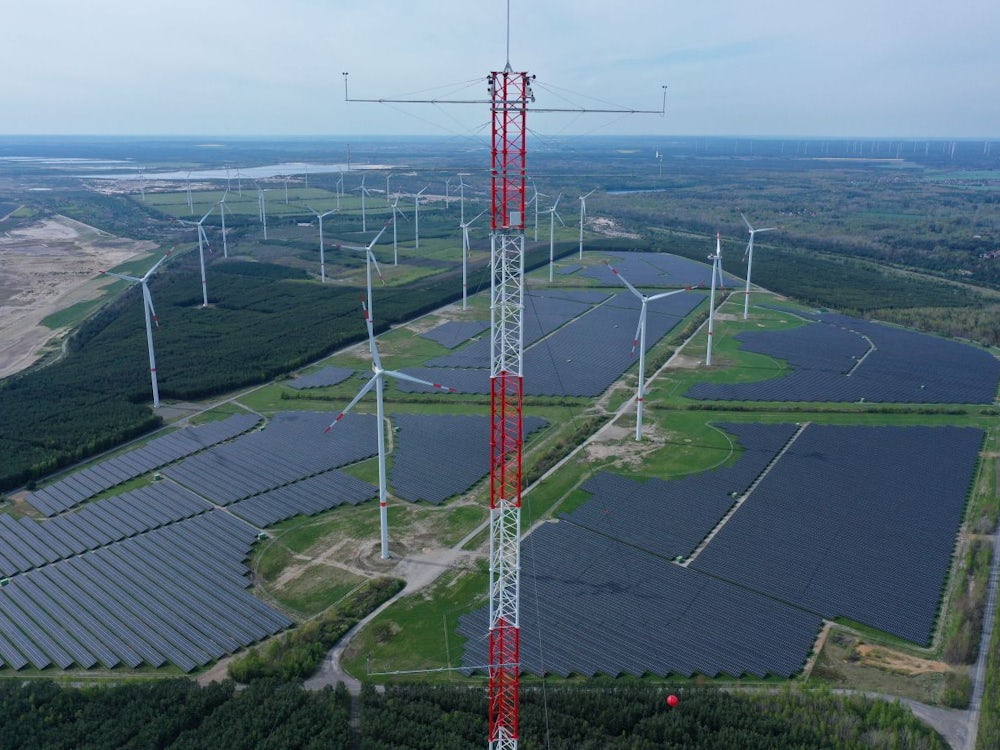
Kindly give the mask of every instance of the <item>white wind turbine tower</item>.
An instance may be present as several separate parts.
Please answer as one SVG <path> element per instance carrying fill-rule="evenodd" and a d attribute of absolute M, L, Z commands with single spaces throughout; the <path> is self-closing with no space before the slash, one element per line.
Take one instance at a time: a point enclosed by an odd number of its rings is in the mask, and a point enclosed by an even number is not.
<path fill-rule="evenodd" d="M 417 193 L 413 195 L 414 199 L 414 206 L 415 218 L 414 222 L 415 226 L 415 249 L 419 249 L 419 207 L 420 197 L 429 186 L 426 186 Z"/>
<path fill-rule="evenodd" d="M 462 263 L 462 310 L 467 310 L 467 262 L 470 252 L 470 247 L 469 230 L 470 226 L 486 212 L 484 211 L 468 222 L 464 222 L 460 224 L 463 234 Z"/>
<path fill-rule="evenodd" d="M 586 198 L 597 191 L 594 189 L 584 195 L 579 196 L 580 206 L 579 235 L 579 257 L 582 261 L 583 255 L 583 237 L 584 225 L 586 214 Z"/>
<path fill-rule="evenodd" d="M 267 241 L 266 203 L 266 198 L 265 194 L 267 191 L 259 187 L 258 188 L 258 195 L 259 217 L 261 221 L 263 229 L 263 239 Z"/>
<path fill-rule="evenodd" d="M 209 245 L 207 236 L 203 227 L 203 223 L 214 210 L 214 204 L 198 222 L 187 221 L 178 219 L 182 224 L 197 227 L 200 268 L 203 294 L 203 307 L 208 307 L 207 283 L 205 266 L 204 253 L 205 246 Z"/>
<path fill-rule="evenodd" d="M 454 393 L 454 389 L 414 377 L 398 371 L 383 369 L 375 338 L 372 318 L 367 307 L 362 302 L 368 334 L 370 350 L 372 355 L 372 369 L 374 374 L 353 399 L 326 429 L 327 433 L 370 391 L 374 388 L 376 393 L 376 406 L 378 453 L 379 503 L 381 542 L 381 559 L 389 559 L 387 505 L 387 492 L 384 401 L 384 383 L 386 376 L 402 381 L 406 381 Z"/>
<path fill-rule="evenodd" d="M 148 285 L 148 281 L 159 267 L 172 254 L 170 250 L 141 277 L 136 277 L 104 270 L 103 274 L 127 280 L 141 285 L 142 289 L 148 353 L 153 399 L 153 408 L 159 408 L 159 397 L 156 366 L 152 333 L 152 324 L 159 326 Z"/>
<path fill-rule="evenodd" d="M 554 265 L 554 222 L 557 218 L 564 227 L 565 224 L 557 212 L 557 207 L 558 203 L 561 198 L 562 193 L 559 193 L 552 207 L 546 211 L 550 216 L 550 242 L 549 283 L 553 283 Z"/>
<path fill-rule="evenodd" d="M 362 231 L 366 232 L 366 203 L 365 198 L 370 192 L 365 185 L 365 175 L 363 175 L 360 187 L 355 189 L 360 191 L 361 199 L 362 225 Z"/>
<path fill-rule="evenodd" d="M 340 200 L 343 194 L 343 175 L 342 172 L 336 184 L 336 189 L 335 193 L 336 197 L 336 208 L 340 209 Z"/>
<path fill-rule="evenodd" d="M 325 217 L 337 211 L 337 209 L 332 209 L 323 213 L 321 213 L 310 207 L 306 207 L 315 214 L 318 220 L 319 230 L 319 245 L 321 272 L 321 283 L 325 283 L 325 254 L 323 228 L 323 221 Z"/>
<path fill-rule="evenodd" d="M 242 192 L 241 173 L 239 168 L 237 166 L 236 170 L 238 186 L 238 193 L 239 197 L 242 197 Z"/>
<path fill-rule="evenodd" d="M 746 285 L 744 295 L 744 311 L 743 316 L 744 320 L 748 319 L 749 298 L 750 292 L 754 237 L 756 233 L 771 231 L 777 229 L 777 227 L 770 227 L 754 229 L 749 222 L 744 214 L 740 211 L 740 216 L 747 227 L 749 232 L 749 239 L 746 251 L 744 256 L 748 266 L 747 270 Z"/>
<path fill-rule="evenodd" d="M 642 424 L 645 388 L 646 319 L 647 303 L 687 291 L 690 291 L 691 287 L 647 296 L 641 293 L 615 268 L 608 263 L 609 268 L 641 302 L 640 314 L 635 336 L 633 340 L 632 353 L 634 357 L 636 347 L 639 347 L 639 363 L 638 382 L 636 400 L 636 429 L 635 438 L 638 442 L 642 437 Z"/>
<path fill-rule="evenodd" d="M 139 185 L 141 196 L 142 201 L 145 202 L 144 181 L 144 167 L 138 167 L 138 175 Z"/>
<path fill-rule="evenodd" d="M 226 198 L 228 195 L 228 187 L 223 196 L 218 203 L 220 211 L 221 223 L 221 227 L 223 243 L 224 257 L 228 259 L 228 251 L 225 220 L 226 204 Z"/>
<path fill-rule="evenodd" d="M 531 180 L 533 191 L 533 195 L 530 201 L 528 201 L 527 205 L 534 204 L 534 241 L 538 241 L 539 207 L 539 197 L 549 197 L 545 194 L 542 194 L 537 191 L 537 186 L 533 177 Z"/>
<path fill-rule="evenodd" d="M 706 366 L 711 366 L 711 361 L 712 349 L 714 334 L 715 310 L 715 297 L 716 281 L 718 277 L 719 288 L 723 287 L 721 267 L 721 234 L 717 232 L 717 245 L 715 254 L 707 257 L 713 262 L 712 267 L 708 336 L 706 358 Z"/>
<path fill-rule="evenodd" d="M 397 215 L 408 221 L 406 216 L 398 206 L 400 196 L 397 193 L 391 205 L 392 216 L 393 234 L 394 266 L 398 265 L 398 248 Z"/>
<path fill-rule="evenodd" d="M 459 173 L 458 177 L 459 177 L 460 205 L 460 222 L 464 224 L 464 189 L 467 185 L 464 183 L 463 174 Z"/>
<path fill-rule="evenodd" d="M 366 290 L 368 302 L 367 315 L 374 320 L 374 309 L 372 293 L 372 268 L 373 266 L 384 286 L 384 278 L 381 273 L 379 266 L 372 249 L 386 230 L 391 222 L 391 219 L 386 222 L 382 228 L 372 241 L 365 247 L 361 246 L 341 245 L 342 249 L 354 250 L 364 252 L 366 257 Z"/>
<path fill-rule="evenodd" d="M 189 209 L 189 213 L 194 214 L 190 178 L 191 174 L 190 170 L 187 174 L 186 190 L 187 194 L 187 201 Z"/>

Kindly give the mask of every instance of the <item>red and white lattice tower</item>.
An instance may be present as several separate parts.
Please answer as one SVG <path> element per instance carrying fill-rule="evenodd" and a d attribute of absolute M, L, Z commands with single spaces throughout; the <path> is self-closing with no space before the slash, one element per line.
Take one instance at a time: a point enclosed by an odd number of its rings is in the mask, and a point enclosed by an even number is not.
<path fill-rule="evenodd" d="M 493 72 L 489 77 L 492 121 L 491 202 L 491 381 L 489 611 L 489 750 L 516 749 L 518 744 L 519 688 L 519 593 L 523 435 L 523 318 L 526 163 L 526 106 L 532 98 L 528 73 L 512 71 L 509 65 L 501 72 Z"/>

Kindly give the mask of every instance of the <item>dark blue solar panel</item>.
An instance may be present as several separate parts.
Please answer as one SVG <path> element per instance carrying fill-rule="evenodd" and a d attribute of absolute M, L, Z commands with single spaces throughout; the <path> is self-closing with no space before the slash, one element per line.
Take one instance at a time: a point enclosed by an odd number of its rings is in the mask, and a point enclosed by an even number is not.
<path fill-rule="evenodd" d="M 780 331 L 744 331 L 735 335 L 745 349 L 786 360 L 792 366 L 791 371 L 783 377 L 750 383 L 702 383 L 692 386 L 685 395 L 691 398 L 719 400 L 905 403 L 994 403 L 1000 378 L 1000 361 L 984 350 L 954 341 L 839 315 L 814 315 L 816 321 L 795 329 Z"/>
<path fill-rule="evenodd" d="M 523 541 L 522 557 L 520 654 L 522 670 L 533 674 L 634 675 L 776 675 L 787 677 L 801 670 L 823 622 L 816 615 L 672 563 L 623 543 L 569 523 L 544 524 Z M 488 664 L 486 633 L 488 613 L 484 608 L 460 619 L 459 633 L 467 639 L 463 661 L 466 668 Z"/>
<path fill-rule="evenodd" d="M 295 378 L 288 382 L 289 387 L 296 389 L 302 389 L 337 385 L 342 382 L 353 376 L 356 372 L 353 368 L 331 367 L 325 367 L 315 372 Z"/>
<path fill-rule="evenodd" d="M 711 284 L 711 264 L 707 262 L 698 262 L 678 256 L 659 253 L 629 252 L 601 253 L 608 256 L 612 265 L 634 286 L 640 290 L 651 287 L 678 287 L 702 285 L 708 288 Z M 616 285 L 620 283 L 606 266 L 602 265 L 588 266 L 581 274 L 602 282 Z M 723 279 L 726 286 L 733 287 L 738 283 L 738 279 L 727 272 L 723 272 Z M 715 250 L 714 244 L 706 247 L 705 253 L 706 257 Z M 724 257 L 727 252 L 724 247 L 723 251 Z"/>
<path fill-rule="evenodd" d="M 401 415 L 392 415 L 392 420 L 398 431 L 389 482 L 395 495 L 410 501 L 425 501 L 436 505 L 456 494 L 466 491 L 489 473 L 489 440 L 490 420 L 487 416 L 464 415 Z M 545 420 L 530 416 L 523 419 L 523 431 L 526 439 L 536 430 L 548 424 Z"/>
<path fill-rule="evenodd" d="M 424 338 L 434 341 L 449 349 L 453 349 L 488 330 L 490 326 L 489 321 L 477 321 L 449 321 L 441 324 L 430 330 L 419 334 Z"/>
<path fill-rule="evenodd" d="M 339 471 L 332 471 L 233 503 L 229 508 L 235 514 L 262 528 L 299 514 L 312 515 L 346 503 L 352 505 L 377 497 L 377 487 Z"/>
<path fill-rule="evenodd" d="M 920 644 L 929 642 L 983 435 L 979 429 L 951 427 L 846 427 L 811 425 L 803 432 L 746 501 L 696 559 L 691 567 L 831 617 L 843 616 Z"/>

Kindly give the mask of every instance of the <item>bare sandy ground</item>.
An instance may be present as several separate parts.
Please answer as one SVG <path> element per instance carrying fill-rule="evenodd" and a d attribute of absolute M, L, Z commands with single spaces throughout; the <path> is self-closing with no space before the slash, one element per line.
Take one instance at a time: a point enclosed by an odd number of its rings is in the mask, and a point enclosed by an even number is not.
<path fill-rule="evenodd" d="M 100 273 L 137 255 L 151 252 L 158 248 L 157 243 L 118 238 L 67 218 L 59 216 L 42 220 L 30 226 L 0 234 L 0 377 L 6 377 L 27 367 L 37 360 L 48 344 L 64 334 L 66 330 L 52 330 L 40 324 L 44 318 L 80 302 L 98 298 L 110 279 L 97 277 Z"/>

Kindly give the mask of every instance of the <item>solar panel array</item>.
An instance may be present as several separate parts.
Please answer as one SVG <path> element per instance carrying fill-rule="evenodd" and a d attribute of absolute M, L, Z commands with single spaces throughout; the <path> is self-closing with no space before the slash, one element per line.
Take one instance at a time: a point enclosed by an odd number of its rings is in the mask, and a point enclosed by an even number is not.
<path fill-rule="evenodd" d="M 1000 378 L 1000 361 L 989 353 L 973 346 L 929 335 L 832 314 L 809 315 L 816 321 L 799 328 L 783 331 L 743 331 L 736 335 L 746 350 L 762 353 L 788 361 L 794 369 L 783 377 L 758 382 L 729 384 L 702 383 L 692 386 L 685 395 L 691 398 L 719 400 L 822 402 L 929 403 L 994 403 Z M 869 339 L 875 347 L 869 353 Z"/>
<path fill-rule="evenodd" d="M 334 367 L 326 367 L 312 373 L 295 378 L 288 383 L 289 387 L 299 390 L 304 389 L 337 385 L 354 375 L 356 371 L 352 368 Z"/>
<path fill-rule="evenodd" d="M 522 671 L 533 674 L 586 675 L 743 675 L 788 677 L 801 670 L 822 624 L 820 617 L 746 589 L 682 567 L 623 542 L 567 522 L 543 524 L 522 543 L 522 592 L 520 658 Z M 458 632 L 467 639 L 462 662 L 468 672 L 488 663 L 487 642 L 488 610 L 483 608 L 461 618 Z"/>
<path fill-rule="evenodd" d="M 160 482 L 123 494 L 89 503 L 79 510 L 40 522 L 25 517 L 15 521 L 8 514 L 0 515 L 0 577 L 26 571 L 189 517 L 205 512 L 213 507 L 201 498 L 171 483 Z"/>
<path fill-rule="evenodd" d="M 376 417 L 350 413 L 329 432 L 324 432 L 333 418 L 330 414 L 311 412 L 284 412 L 274 416 L 263 430 L 253 432 L 238 439 L 186 459 L 163 470 L 165 475 L 216 503 L 224 505 L 314 475 L 370 457 L 377 452 L 376 435 Z"/>
<path fill-rule="evenodd" d="M 490 328 L 490 323 L 486 321 L 448 321 L 430 330 L 420 334 L 424 338 L 434 341 L 449 349 L 453 349 L 466 342 L 472 338 L 479 335 Z"/>
<path fill-rule="evenodd" d="M 169 663 L 187 672 L 287 628 L 294 623 L 248 594 L 244 561 L 257 534 L 254 529 L 222 511 L 213 511 L 10 578 L 0 597 L 0 660 L 4 666 L 17 670 L 30 665 L 38 669 L 101 666 L 156 667 Z"/>
<path fill-rule="evenodd" d="M 334 470 L 280 487 L 276 489 L 238 501 L 229 506 L 229 510 L 258 527 L 264 528 L 296 515 L 312 515 L 345 504 L 355 505 L 378 496 L 377 487 L 339 471 Z"/>
<path fill-rule="evenodd" d="M 612 252 L 605 254 L 610 257 L 612 265 L 638 289 L 657 287 L 711 286 L 711 265 L 670 254 L 634 252 Z M 585 269 L 581 274 L 602 282 L 616 285 L 620 283 L 606 266 L 596 265 Z M 726 286 L 734 287 L 739 279 L 723 271 L 723 280 Z M 714 246 L 706 246 L 705 257 L 714 252 Z"/>
<path fill-rule="evenodd" d="M 639 301 L 627 291 L 610 298 L 600 293 L 581 293 L 574 297 L 526 295 L 526 329 L 524 363 L 526 395 L 593 397 L 602 393 L 633 363 L 632 344 L 639 313 Z M 481 339 L 451 354 L 430 360 L 425 368 L 407 368 L 407 373 L 423 379 L 444 383 L 462 393 L 489 393 L 489 341 Z M 647 348 L 651 347 L 672 329 L 703 300 L 704 294 L 695 292 L 676 295 L 651 304 L 647 312 Z M 411 387 L 404 384 L 399 388 L 409 391 Z"/>
<path fill-rule="evenodd" d="M 106 490 L 247 431 L 260 421 L 259 416 L 241 413 L 223 420 L 185 428 L 152 440 L 140 447 L 98 463 L 55 482 L 29 495 L 26 500 L 46 516 L 51 516 L 73 507 Z"/>
<path fill-rule="evenodd" d="M 395 495 L 410 501 L 423 501 L 437 505 L 454 495 L 467 490 L 489 472 L 489 448 L 490 420 L 487 416 L 467 415 L 446 415 L 436 416 L 402 414 L 391 417 L 398 433 L 389 480 Z M 530 416 L 523 419 L 524 438 L 546 425 L 546 420 Z"/>
<path fill-rule="evenodd" d="M 585 482 L 580 488 L 592 495 L 591 499 L 563 518 L 607 536 L 627 541 L 632 545 L 669 559 L 689 556 L 729 509 L 763 471 L 798 429 L 795 425 L 723 424 L 721 428 L 735 435 L 744 450 L 735 464 L 667 481 L 656 479 L 641 481 L 609 472 L 601 472 Z"/>
<path fill-rule="evenodd" d="M 696 569 L 830 617 L 843 616 L 917 643 L 929 642 L 983 437 L 981 429 L 952 427 L 851 427 L 810 425 L 692 564 Z"/>

